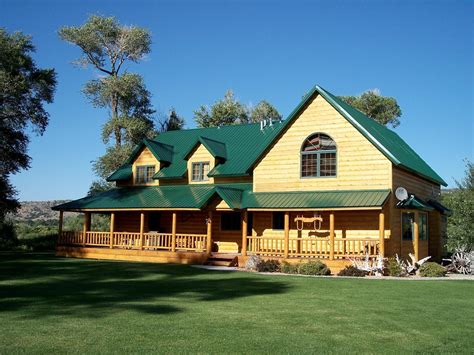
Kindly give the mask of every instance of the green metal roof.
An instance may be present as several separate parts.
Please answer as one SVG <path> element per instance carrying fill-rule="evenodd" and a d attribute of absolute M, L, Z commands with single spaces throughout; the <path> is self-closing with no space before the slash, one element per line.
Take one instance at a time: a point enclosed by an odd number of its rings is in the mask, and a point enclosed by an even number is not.
<path fill-rule="evenodd" d="M 379 207 L 383 205 L 390 193 L 390 190 L 352 190 L 344 191 L 316 191 L 294 192 L 261 192 L 245 194 L 243 204 L 246 208 L 257 209 L 286 209 L 309 208 L 346 208 Z"/>
<path fill-rule="evenodd" d="M 408 209 L 432 210 L 434 209 L 433 207 L 421 199 L 417 197 L 414 195 L 410 195 L 406 200 L 400 201 L 398 202 L 396 206 L 397 208 Z"/>
<path fill-rule="evenodd" d="M 118 181 L 127 180 L 131 178 L 133 174 L 132 169 L 132 165 L 130 164 L 124 164 L 117 170 L 107 178 L 107 181 Z"/>
<path fill-rule="evenodd" d="M 122 187 L 117 188 L 92 196 L 90 196 L 53 207 L 54 210 L 70 210 L 93 209 L 107 210 L 120 209 L 175 208 L 194 208 L 199 209 L 206 205 L 209 200 L 217 193 L 220 195 L 224 192 L 226 202 L 231 206 L 237 204 L 235 192 L 233 196 L 230 191 L 238 191 L 251 190 L 252 184 L 238 184 L 226 185 L 199 184 L 201 185 L 181 185 L 159 186 L 144 186 Z"/>
<path fill-rule="evenodd" d="M 314 191 L 298 192 L 256 193 L 252 192 L 252 184 L 222 184 L 216 185 L 204 184 L 199 185 L 146 186 L 117 188 L 97 195 L 87 197 L 53 207 L 56 210 L 106 209 L 132 209 L 165 208 L 173 209 L 182 208 L 192 208 L 201 209 L 208 203 L 213 196 L 217 195 L 221 198 L 233 209 L 242 209 L 246 208 L 257 209 L 339 208 L 346 208 L 379 207 L 383 205 L 390 194 L 390 190 L 361 190 L 339 191 Z"/>
<path fill-rule="evenodd" d="M 222 158 L 226 161 L 216 165 L 208 175 L 214 177 L 249 176 L 252 172 L 252 168 L 277 139 L 293 122 L 316 95 L 320 95 L 362 134 L 394 164 L 436 183 L 446 186 L 446 182 L 401 138 L 393 131 L 366 116 L 362 113 L 319 86 L 315 86 L 303 99 L 286 120 L 268 125 L 262 131 L 259 124 L 247 124 L 163 132 L 152 140 L 146 140 L 145 144 L 150 148 L 160 161 L 169 161 L 169 166 L 163 167 L 155 174 L 154 179 L 171 179 L 180 178 L 185 175 L 187 167 L 187 155 L 198 143 L 202 143 L 214 156 Z"/>

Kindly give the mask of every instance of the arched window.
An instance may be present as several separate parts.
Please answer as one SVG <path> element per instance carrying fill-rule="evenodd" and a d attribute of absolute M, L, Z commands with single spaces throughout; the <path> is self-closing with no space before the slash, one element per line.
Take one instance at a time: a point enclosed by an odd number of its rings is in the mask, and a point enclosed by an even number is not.
<path fill-rule="evenodd" d="M 333 139 L 327 135 L 322 133 L 316 133 L 309 136 L 304 142 L 301 149 L 301 177 L 305 178 L 314 177 L 332 177 L 336 176 L 336 154 L 337 150 L 336 145 Z"/>

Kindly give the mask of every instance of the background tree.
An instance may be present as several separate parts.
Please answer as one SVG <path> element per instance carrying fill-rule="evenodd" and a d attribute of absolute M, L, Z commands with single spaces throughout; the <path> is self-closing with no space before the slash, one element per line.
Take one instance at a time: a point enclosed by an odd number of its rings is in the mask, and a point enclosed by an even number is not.
<path fill-rule="evenodd" d="M 28 131 L 30 127 L 39 135 L 43 134 L 49 122 L 49 116 L 44 107 L 44 103 L 52 103 L 56 84 L 56 75 L 54 69 L 41 69 L 37 67 L 31 55 L 35 50 L 30 37 L 18 32 L 10 34 L 0 27 L 0 224 L 4 223 L 6 213 L 15 211 L 19 206 L 15 190 L 9 180 L 11 174 L 15 174 L 22 169 L 28 169 L 31 158 L 26 154 L 29 141 Z"/>
<path fill-rule="evenodd" d="M 236 99 L 232 90 L 227 90 L 223 99 L 216 101 L 209 109 L 207 106 L 201 105 L 198 109 L 194 111 L 194 119 L 199 127 L 210 127 L 256 122 L 266 118 L 280 119 L 282 117 L 271 104 L 264 100 L 262 101 L 253 108 L 247 107 Z"/>
<path fill-rule="evenodd" d="M 376 121 L 384 125 L 390 125 L 395 128 L 400 124 L 399 117 L 403 114 L 395 98 L 382 96 L 378 90 L 369 90 L 358 96 L 340 96 L 338 97 Z"/>
<path fill-rule="evenodd" d="M 471 161 L 466 161 L 466 173 L 464 178 L 461 182 L 456 181 L 457 189 L 443 195 L 443 203 L 452 211 L 452 215 L 448 218 L 447 233 L 447 247 L 448 251 L 453 252 L 459 248 L 467 248 L 474 251 L 474 165 Z"/>
<path fill-rule="evenodd" d="M 179 116 L 174 108 L 171 108 L 170 113 L 169 111 L 169 116 L 161 120 L 160 120 L 159 124 L 160 128 L 159 127 L 160 132 L 163 132 L 176 130 L 180 130 L 184 128 L 185 122 L 184 118 L 183 118 Z"/>
<path fill-rule="evenodd" d="M 255 123 L 267 119 L 277 120 L 281 120 L 282 118 L 281 114 L 277 110 L 275 107 L 268 102 L 264 100 L 262 100 L 254 107 L 250 109 L 250 121 Z"/>
<path fill-rule="evenodd" d="M 155 136 L 153 116 L 154 112 L 151 103 L 151 94 L 146 88 L 143 78 L 139 75 L 134 73 L 122 72 L 123 65 L 128 62 L 138 63 L 150 52 L 151 40 L 149 32 L 142 28 L 131 26 L 123 26 L 113 17 L 91 16 L 82 26 L 62 27 L 59 32 L 61 38 L 78 46 L 82 51 L 82 56 L 75 63 L 85 66 L 92 66 L 105 77 L 88 81 L 82 90 L 94 107 L 109 109 L 110 115 L 102 130 L 102 138 L 105 144 L 109 144 L 112 136 L 115 144 L 106 148 L 106 153 L 93 162 L 93 168 L 95 172 L 102 180 L 94 182 L 92 190 L 99 186 L 103 187 L 112 186 L 103 181 L 124 162 L 135 145 L 144 138 Z"/>

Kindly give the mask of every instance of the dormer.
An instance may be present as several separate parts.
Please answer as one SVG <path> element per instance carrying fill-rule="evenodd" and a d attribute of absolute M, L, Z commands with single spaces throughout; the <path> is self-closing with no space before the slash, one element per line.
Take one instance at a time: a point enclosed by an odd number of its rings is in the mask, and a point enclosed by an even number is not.
<path fill-rule="evenodd" d="M 107 181 L 116 181 L 117 186 L 134 185 L 159 185 L 159 180 L 155 179 L 155 174 L 159 172 L 161 168 L 169 165 L 172 160 L 173 150 L 172 146 L 151 140 L 146 139 L 136 147 L 126 162 L 118 170 L 108 177 Z"/>
<path fill-rule="evenodd" d="M 214 178 L 208 175 L 217 165 L 223 163 L 227 159 L 226 146 L 224 143 L 205 137 L 201 136 L 184 157 L 187 161 L 188 183 L 191 184 L 214 184 Z"/>

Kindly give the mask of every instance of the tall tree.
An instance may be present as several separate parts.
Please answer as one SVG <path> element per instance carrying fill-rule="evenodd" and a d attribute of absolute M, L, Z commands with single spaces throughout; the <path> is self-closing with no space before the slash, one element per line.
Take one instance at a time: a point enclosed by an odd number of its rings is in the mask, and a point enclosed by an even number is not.
<path fill-rule="evenodd" d="M 253 122 L 257 122 L 264 119 L 281 119 L 281 116 L 275 108 L 271 104 L 264 100 L 262 101 L 254 107 L 247 107 L 236 99 L 232 90 L 227 90 L 223 99 L 217 101 L 209 108 L 203 105 L 194 111 L 194 119 L 199 127 L 211 127 L 227 125 L 238 124 Z"/>
<path fill-rule="evenodd" d="M 448 218 L 447 231 L 447 247 L 448 251 L 453 252 L 460 248 L 465 248 L 469 250 L 474 250 L 474 176 L 474 165 L 471 161 L 466 161 L 466 169 L 465 176 L 462 181 L 456 181 L 457 189 L 447 193 L 443 197 L 443 203 L 452 210 L 452 215 Z"/>
<path fill-rule="evenodd" d="M 254 107 L 250 109 L 250 122 L 258 122 L 262 121 L 266 119 L 277 120 L 281 120 L 282 118 L 281 114 L 277 110 L 275 107 L 268 102 L 264 100 L 262 100 Z"/>
<path fill-rule="evenodd" d="M 52 102 L 56 85 L 56 74 L 54 69 L 39 69 L 32 57 L 35 50 L 30 37 L 18 32 L 10 34 L 5 30 L 0 28 L 0 223 L 3 223 L 6 213 L 15 211 L 19 206 L 16 196 L 16 192 L 9 179 L 11 174 L 15 174 L 22 169 L 28 169 L 31 158 L 26 154 L 29 141 L 28 130 L 30 125 L 37 134 L 42 135 L 47 127 L 49 120 L 49 116 L 43 105 Z"/>
<path fill-rule="evenodd" d="M 93 164 L 94 170 L 100 178 L 104 179 L 120 166 L 131 151 L 133 146 L 145 138 L 155 135 L 153 117 L 154 111 L 151 104 L 151 94 L 146 88 L 143 78 L 138 74 L 126 72 L 122 73 L 124 65 L 128 62 L 138 63 L 151 51 L 151 40 L 150 33 L 145 29 L 133 26 L 123 26 L 113 17 L 91 16 L 82 26 L 63 27 L 58 31 L 61 38 L 79 47 L 83 54 L 75 63 L 85 66 L 91 66 L 104 76 L 98 79 L 88 81 L 82 90 L 94 107 L 109 109 L 110 115 L 102 130 L 102 140 L 108 145 L 112 136 L 115 144 L 107 147 L 105 155 L 98 158 Z M 95 185 L 107 186 L 102 180 Z"/>
<path fill-rule="evenodd" d="M 183 118 L 179 116 L 174 108 L 171 108 L 170 113 L 169 111 L 169 116 L 161 120 L 160 120 L 159 124 L 160 126 L 159 130 L 162 132 L 177 130 L 180 130 L 184 128 L 185 122 L 184 118 Z"/>
<path fill-rule="evenodd" d="M 400 124 L 399 118 L 402 116 L 402 112 L 395 98 L 382 96 L 378 90 L 369 90 L 358 96 L 340 96 L 338 97 L 376 121 L 384 125 L 390 125 L 395 128 Z"/>

